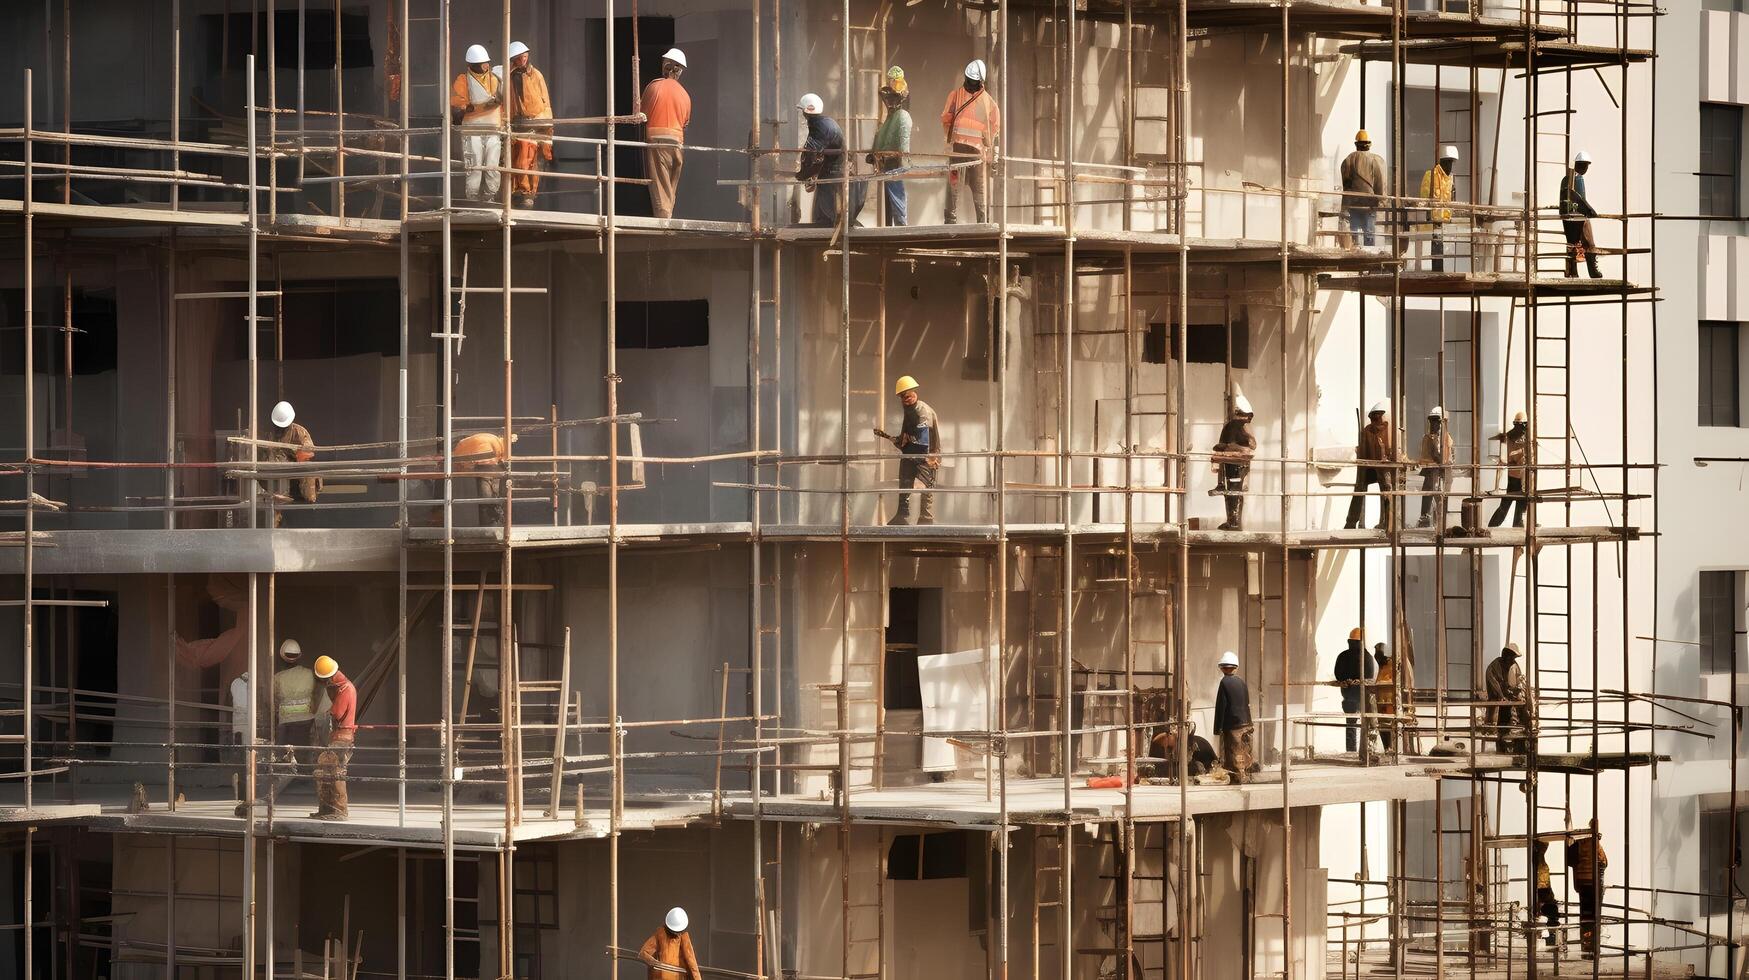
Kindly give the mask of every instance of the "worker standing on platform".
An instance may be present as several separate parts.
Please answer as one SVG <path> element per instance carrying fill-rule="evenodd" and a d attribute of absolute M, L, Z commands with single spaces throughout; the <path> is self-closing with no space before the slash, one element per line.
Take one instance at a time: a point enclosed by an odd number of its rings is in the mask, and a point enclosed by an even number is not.
<path fill-rule="evenodd" d="M 1218 685 L 1214 711 L 1214 731 L 1221 744 L 1222 762 L 1234 783 L 1244 783 L 1255 768 L 1253 745 L 1254 728 L 1246 683 L 1237 673 L 1239 659 L 1234 651 L 1226 651 L 1217 662 L 1223 676 Z"/>
<path fill-rule="evenodd" d="M 1454 188 L 1453 169 L 1458 158 L 1458 152 L 1455 146 L 1447 145 L 1442 150 L 1435 167 L 1425 172 L 1420 186 L 1420 198 L 1434 202 L 1449 202 L 1453 200 Z M 1444 268 L 1443 256 L 1444 250 L 1443 227 L 1452 220 L 1452 209 L 1435 204 L 1428 209 L 1430 240 L 1431 268 L 1432 272 L 1442 272 Z"/>
<path fill-rule="evenodd" d="M 843 190 L 842 181 L 845 171 L 845 143 L 842 129 L 836 121 L 824 114 L 824 103 L 818 95 L 809 93 L 802 96 L 795 107 L 803 113 L 807 134 L 796 179 L 814 194 L 810 224 L 822 226 L 833 226 L 839 221 L 839 204 Z"/>
<path fill-rule="evenodd" d="M 1488 713 L 1492 716 L 1497 751 L 1510 754 L 1527 752 L 1530 717 L 1524 673 L 1519 664 L 1520 652 L 1516 643 L 1507 643 L 1498 656 L 1490 663 L 1485 672 L 1486 700 L 1493 704 Z"/>
<path fill-rule="evenodd" d="M 465 171 L 465 199 L 490 203 L 499 193 L 502 152 L 502 71 L 491 66 L 489 53 L 483 45 L 475 44 L 469 47 L 464 56 L 468 69 L 457 75 L 451 87 L 450 102 L 452 124 L 460 127 Z"/>
<path fill-rule="evenodd" d="M 902 68 L 895 65 L 888 69 L 885 84 L 878 93 L 888 112 L 875 136 L 872 150 L 867 159 L 882 176 L 881 181 L 884 223 L 891 227 L 905 226 L 908 220 L 906 187 L 902 179 L 895 175 L 906 169 L 906 159 L 911 147 L 913 121 L 908 109 L 910 102 L 907 82 Z"/>
<path fill-rule="evenodd" d="M 302 650 L 298 640 L 289 638 L 280 644 L 279 653 L 282 666 L 273 676 L 272 684 L 274 741 L 278 747 L 273 764 L 275 794 L 282 792 L 297 778 L 299 763 L 297 749 L 318 744 L 313 729 L 318 712 L 328 708 L 325 690 L 318 686 L 312 669 L 301 665 Z M 237 805 L 236 816 L 247 816 L 247 802 Z"/>
<path fill-rule="evenodd" d="M 513 41 L 508 51 L 510 72 L 509 82 L 512 128 L 522 136 L 512 139 L 511 167 L 516 172 L 511 175 L 513 206 L 523 208 L 531 208 L 538 191 L 542 164 L 553 160 L 552 123 L 553 114 L 547 84 L 543 74 L 530 64 L 528 45 L 520 41 Z"/>
<path fill-rule="evenodd" d="M 339 669 L 335 659 L 324 655 L 317 658 L 314 667 L 314 676 L 325 684 L 331 701 L 328 716 L 331 726 L 322 752 L 318 755 L 316 773 L 318 808 L 310 817 L 322 820 L 346 820 L 350 814 L 346 782 L 347 767 L 355 744 L 357 699 L 356 688 Z"/>
<path fill-rule="evenodd" d="M 962 183 L 970 192 L 976 223 L 987 222 L 987 179 L 996 140 L 1000 137 L 1000 112 L 995 100 L 986 87 L 987 65 L 981 60 L 973 60 L 965 68 L 962 84 L 949 93 L 940 118 L 949 152 L 949 164 L 963 164 L 972 161 L 969 166 L 957 167 L 949 173 L 944 222 L 950 224 L 958 223 L 957 190 Z"/>
<path fill-rule="evenodd" d="M 231 717 L 230 752 L 235 761 L 236 771 L 233 777 L 236 781 L 234 796 L 240 801 L 237 810 L 239 816 L 246 815 L 248 792 L 248 761 L 247 749 L 251 736 L 248 724 L 247 714 L 252 685 L 250 672 L 244 671 L 232 680 L 228 686 L 232 707 Z"/>
<path fill-rule="evenodd" d="M 1226 522 L 1218 529 L 1236 531 L 1242 529 L 1243 497 L 1251 459 L 1258 444 L 1249 426 L 1254 416 L 1251 405 L 1241 393 L 1233 397 L 1231 418 L 1225 423 L 1213 451 L 1218 455 L 1214 461 L 1217 477 L 1217 485 L 1214 492 L 1225 497 Z"/>
<path fill-rule="evenodd" d="M 690 95 L 679 81 L 688 66 L 685 54 L 679 48 L 671 48 L 662 57 L 661 76 L 647 84 L 639 100 L 646 119 L 646 143 L 654 144 L 644 150 L 653 217 L 672 218 L 682 168 L 685 131 L 690 122 L 691 106 Z"/>
<path fill-rule="evenodd" d="M 288 401 L 280 401 L 274 405 L 270 412 L 272 427 L 270 441 L 281 444 L 268 450 L 265 460 L 275 463 L 302 463 L 311 461 L 315 455 L 313 438 L 304 426 L 295 422 L 295 408 Z M 290 481 L 274 481 L 276 499 L 283 497 L 286 501 L 297 500 L 312 504 L 316 502 L 322 485 L 321 478 L 313 476 L 303 476 Z M 284 514 L 276 510 L 274 514 L 274 527 L 283 527 Z"/>
<path fill-rule="evenodd" d="M 1557 934 L 1560 924 L 1560 906 L 1552 889 L 1551 873 L 1547 860 L 1548 841 L 1536 840 L 1533 844 L 1533 855 L 1537 912 L 1544 917 L 1549 928 L 1545 935 L 1545 945 L 1551 948 L 1557 946 Z"/>
<path fill-rule="evenodd" d="M 1597 212 L 1589 203 L 1586 195 L 1585 176 L 1591 164 L 1590 154 L 1582 150 L 1576 153 L 1571 166 L 1561 181 L 1559 204 L 1566 244 L 1565 274 L 1569 278 L 1577 277 L 1577 259 L 1583 255 L 1590 278 L 1596 279 L 1603 278 L 1597 264 L 1595 243 L 1590 219 L 1596 217 Z"/>
<path fill-rule="evenodd" d="M 939 427 L 936 412 L 918 396 L 919 386 L 915 379 L 907 375 L 899 378 L 895 386 L 895 394 L 901 401 L 904 413 L 901 432 L 894 437 L 876 429 L 877 435 L 887 438 L 903 453 L 900 461 L 898 506 L 888 525 L 907 525 L 910 513 L 910 490 L 920 483 L 923 488 L 917 524 L 932 525 L 935 521 L 933 493 L 928 491 L 934 486 L 940 461 Z"/>
<path fill-rule="evenodd" d="M 1371 140 L 1367 130 L 1361 129 L 1355 135 L 1355 150 L 1344 159 L 1340 167 L 1343 196 L 1343 207 L 1348 223 L 1349 235 L 1348 246 L 1375 247 L 1376 213 L 1382 197 L 1389 195 L 1388 175 L 1381 156 L 1371 151 Z"/>
<path fill-rule="evenodd" d="M 1397 669 L 1396 662 L 1384 644 L 1379 642 L 1374 649 L 1374 660 L 1377 665 L 1376 677 L 1373 683 L 1376 694 L 1376 713 L 1380 715 L 1379 736 L 1385 751 L 1391 751 L 1397 746 L 1398 712 Z M 1409 694 L 1410 686 L 1406 677 L 1403 690 L 1406 698 Z"/>
<path fill-rule="evenodd" d="M 509 471 L 509 451 L 503 438 L 495 433 L 484 432 L 468 435 L 459 441 L 452 455 L 454 473 L 470 472 L 480 474 L 475 477 L 477 494 L 481 499 L 479 510 L 482 527 L 501 524 L 504 520 L 503 494 Z M 517 436 L 513 433 L 509 442 L 517 442 Z"/>
<path fill-rule="evenodd" d="M 1523 527 L 1528 500 L 1525 487 L 1531 446 L 1526 417 L 1523 412 L 1516 412 L 1510 430 L 1490 437 L 1491 441 L 1503 442 L 1504 460 L 1508 467 L 1506 495 L 1488 522 L 1490 527 L 1498 526 L 1503 522 L 1509 510 L 1514 510 L 1513 527 Z"/>
<path fill-rule="evenodd" d="M 647 980 L 663 980 L 675 976 L 687 977 L 691 980 L 703 980 L 688 930 L 689 920 L 684 908 L 674 907 L 666 914 L 663 925 L 652 934 L 641 947 L 638 957 L 648 968 Z"/>
<path fill-rule="evenodd" d="M 1598 931 L 1608 858 L 1593 820 L 1590 832 L 1568 840 L 1564 857 L 1580 902 L 1581 941 L 1586 951 L 1593 956 L 1597 954 L 1599 943 Z"/>
<path fill-rule="evenodd" d="M 1419 462 L 1422 467 L 1423 483 L 1421 488 L 1423 495 L 1421 516 L 1418 525 L 1423 528 L 1433 526 L 1435 507 L 1437 503 L 1441 525 L 1445 517 L 1444 495 L 1449 482 L 1449 468 L 1453 459 L 1453 441 L 1444 424 L 1444 413 L 1442 407 L 1436 406 L 1428 413 L 1427 430 L 1421 443 Z"/>
<path fill-rule="evenodd" d="M 1345 738 L 1346 751 L 1358 751 L 1360 744 L 1361 722 L 1359 715 L 1365 700 L 1366 685 L 1375 675 L 1374 664 L 1363 647 L 1363 630 L 1357 626 L 1349 634 L 1346 648 L 1337 656 L 1334 669 L 1334 680 L 1340 688 L 1342 707 L 1346 715 Z"/>
<path fill-rule="evenodd" d="M 1357 529 L 1364 517 L 1365 495 L 1371 485 L 1378 484 L 1381 494 L 1380 518 L 1376 529 L 1388 529 L 1390 525 L 1396 470 L 1387 466 L 1369 466 L 1368 463 L 1395 463 L 1397 455 L 1393 428 L 1388 420 L 1389 403 L 1381 401 L 1374 404 L 1369 412 L 1369 421 L 1361 430 L 1356 450 L 1356 482 L 1344 529 Z"/>

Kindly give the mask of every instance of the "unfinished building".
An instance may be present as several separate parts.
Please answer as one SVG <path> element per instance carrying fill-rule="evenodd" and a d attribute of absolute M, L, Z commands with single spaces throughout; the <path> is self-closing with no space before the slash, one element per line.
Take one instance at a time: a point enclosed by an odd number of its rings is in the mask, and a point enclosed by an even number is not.
<path fill-rule="evenodd" d="M 1640 0 L 480 0 L 54 0 L 8 7 L 0 182 L 0 388 L 10 435 L 0 450 L 0 665 L 0 908 L 19 977 L 628 977 L 667 908 L 682 905 L 706 976 L 1145 978 L 1735 974 L 1734 935 L 1670 905 L 1652 779 L 1674 745 L 1724 736 L 1735 773 L 1734 704 L 1659 694 L 1653 678 L 1656 494 L 1653 117 L 1657 8 Z M 283 641 L 335 659 L 357 690 L 345 819 L 314 819 L 313 752 L 278 740 L 269 685 Z M 464 50 L 523 42 L 547 80 L 555 118 L 531 131 L 501 113 L 491 139 L 538 149 L 486 159 L 488 200 L 467 199 Z M 670 48 L 684 50 L 691 108 L 673 218 L 653 218 L 642 93 Z M 894 523 L 900 378 L 912 377 L 937 415 L 932 522 Z M 1231 650 L 1251 693 L 1257 772 L 1197 777 L 1190 734 L 1215 741 L 1216 658 Z M 976 58 L 1002 121 L 988 158 L 952 153 L 934 112 Z M 889 65 L 903 66 L 917 128 L 901 176 L 870 168 Z M 797 181 L 808 93 L 843 127 L 845 177 Z M 1354 628 L 1392 660 L 1357 711 L 1345 712 L 1330 662 Z M 1572 159 L 1592 160 L 1590 254 L 1601 276 L 1563 275 Z M 1370 132 L 1389 172 L 1365 230 L 1340 172 L 1357 129 Z M 1236 488 L 1220 433 L 1238 403 L 1254 409 L 1255 453 Z M 1526 703 L 1490 699 L 1486 670 L 1507 643 L 1522 650 Z M 1356 434 L 1379 402 L 1400 452 L 1358 459 Z M 1438 480 L 1415 448 L 1435 413 L 1453 442 Z M 1613 858 L 1596 888 L 1559 859 L 1599 842 Z M 314 443 L 295 452 L 269 415 L 284 400 Z M 946 197 L 978 179 L 988 201 L 944 224 Z M 908 224 L 878 205 L 893 180 L 909 191 Z M 1380 474 L 1357 522 L 1342 518 L 1367 470 Z M 1503 438 L 1520 411 L 1532 436 L 1528 462 Z M 503 440 L 503 461 L 460 447 L 477 433 Z M 815 204 L 848 189 L 860 215 Z M 1554 870 L 1539 895 L 1539 844 Z"/>

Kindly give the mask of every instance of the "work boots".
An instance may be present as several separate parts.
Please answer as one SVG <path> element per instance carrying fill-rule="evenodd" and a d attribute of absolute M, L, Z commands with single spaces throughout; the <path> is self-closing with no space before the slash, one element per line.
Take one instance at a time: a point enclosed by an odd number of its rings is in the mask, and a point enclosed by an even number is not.
<path fill-rule="evenodd" d="M 935 524 L 934 501 L 933 493 L 919 493 L 921 500 L 917 525 L 931 525 Z"/>
<path fill-rule="evenodd" d="M 1242 497 L 1230 491 L 1225 499 L 1227 521 L 1217 529 L 1227 531 L 1235 531 L 1242 530 L 1242 515 L 1244 502 Z"/>
<path fill-rule="evenodd" d="M 887 526 L 903 526 L 909 524 L 910 506 L 910 493 L 900 493 L 898 497 L 897 509 L 887 523 Z"/>
<path fill-rule="evenodd" d="M 1345 522 L 1344 529 L 1358 529 L 1364 516 L 1365 496 L 1363 492 L 1356 492 L 1351 499 Z"/>
<path fill-rule="evenodd" d="M 1597 260 L 1595 252 L 1587 250 L 1586 259 L 1587 268 L 1590 278 L 1595 279 L 1601 279 L 1603 276 L 1598 267 Z"/>

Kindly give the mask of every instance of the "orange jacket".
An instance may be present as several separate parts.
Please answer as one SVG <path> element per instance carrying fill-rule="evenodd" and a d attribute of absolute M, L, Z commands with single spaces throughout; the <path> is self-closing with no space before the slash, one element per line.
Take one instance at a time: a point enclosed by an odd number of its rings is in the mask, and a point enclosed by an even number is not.
<path fill-rule="evenodd" d="M 940 118 L 949 145 L 960 144 L 983 148 L 1000 135 L 1000 114 L 994 99 L 985 88 L 970 94 L 961 86 L 953 89 L 948 96 Z"/>
<path fill-rule="evenodd" d="M 491 98 L 500 98 L 501 80 L 496 72 L 489 71 L 483 75 L 475 74 L 471 69 L 457 75 L 451 87 L 450 108 L 462 111 L 462 126 L 478 127 L 497 127 L 501 120 L 499 105 L 484 105 Z M 479 98 L 482 93 L 488 98 Z"/>
<path fill-rule="evenodd" d="M 526 123 L 536 120 L 551 120 L 553 116 L 548 87 L 543 74 L 531 65 L 521 70 L 513 70 L 511 74 L 511 118 L 513 123 Z"/>
<path fill-rule="evenodd" d="M 454 468 L 459 472 L 480 469 L 489 469 L 497 467 L 509 457 L 503 439 L 495 433 L 483 432 L 469 435 L 461 439 L 457 444 L 452 455 L 455 459 Z M 488 453 L 492 455 L 477 459 L 461 459 L 458 457 L 477 457 Z"/>
<path fill-rule="evenodd" d="M 667 966 L 681 967 L 692 980 L 700 980 L 701 975 L 689 933 L 683 932 L 672 936 L 664 927 L 659 927 L 642 946 L 640 952 Z M 676 975 L 650 968 L 647 974 L 651 980 L 669 980 Z"/>
<path fill-rule="evenodd" d="M 686 128 L 690 121 L 691 107 L 690 96 L 679 82 L 671 78 L 663 77 L 651 81 L 645 88 L 641 97 L 642 108 L 647 118 L 646 135 L 648 141 L 683 143 Z"/>

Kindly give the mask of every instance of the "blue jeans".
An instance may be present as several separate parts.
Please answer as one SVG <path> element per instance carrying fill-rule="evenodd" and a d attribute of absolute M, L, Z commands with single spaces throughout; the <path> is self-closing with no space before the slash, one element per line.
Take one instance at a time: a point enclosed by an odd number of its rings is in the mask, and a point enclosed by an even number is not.
<path fill-rule="evenodd" d="M 885 179 L 881 182 L 884 192 L 884 218 L 888 226 L 907 226 L 907 191 L 901 176 L 903 169 L 884 172 Z"/>
<path fill-rule="evenodd" d="M 811 223 L 817 225 L 836 225 L 838 221 L 839 192 L 843 185 L 838 183 L 826 183 L 827 178 L 823 177 L 821 182 L 815 186 L 811 214 Z"/>
<path fill-rule="evenodd" d="M 1376 229 L 1376 212 L 1370 208 L 1359 208 L 1351 207 L 1347 209 L 1350 232 L 1362 244 L 1368 247 L 1374 246 Z"/>

